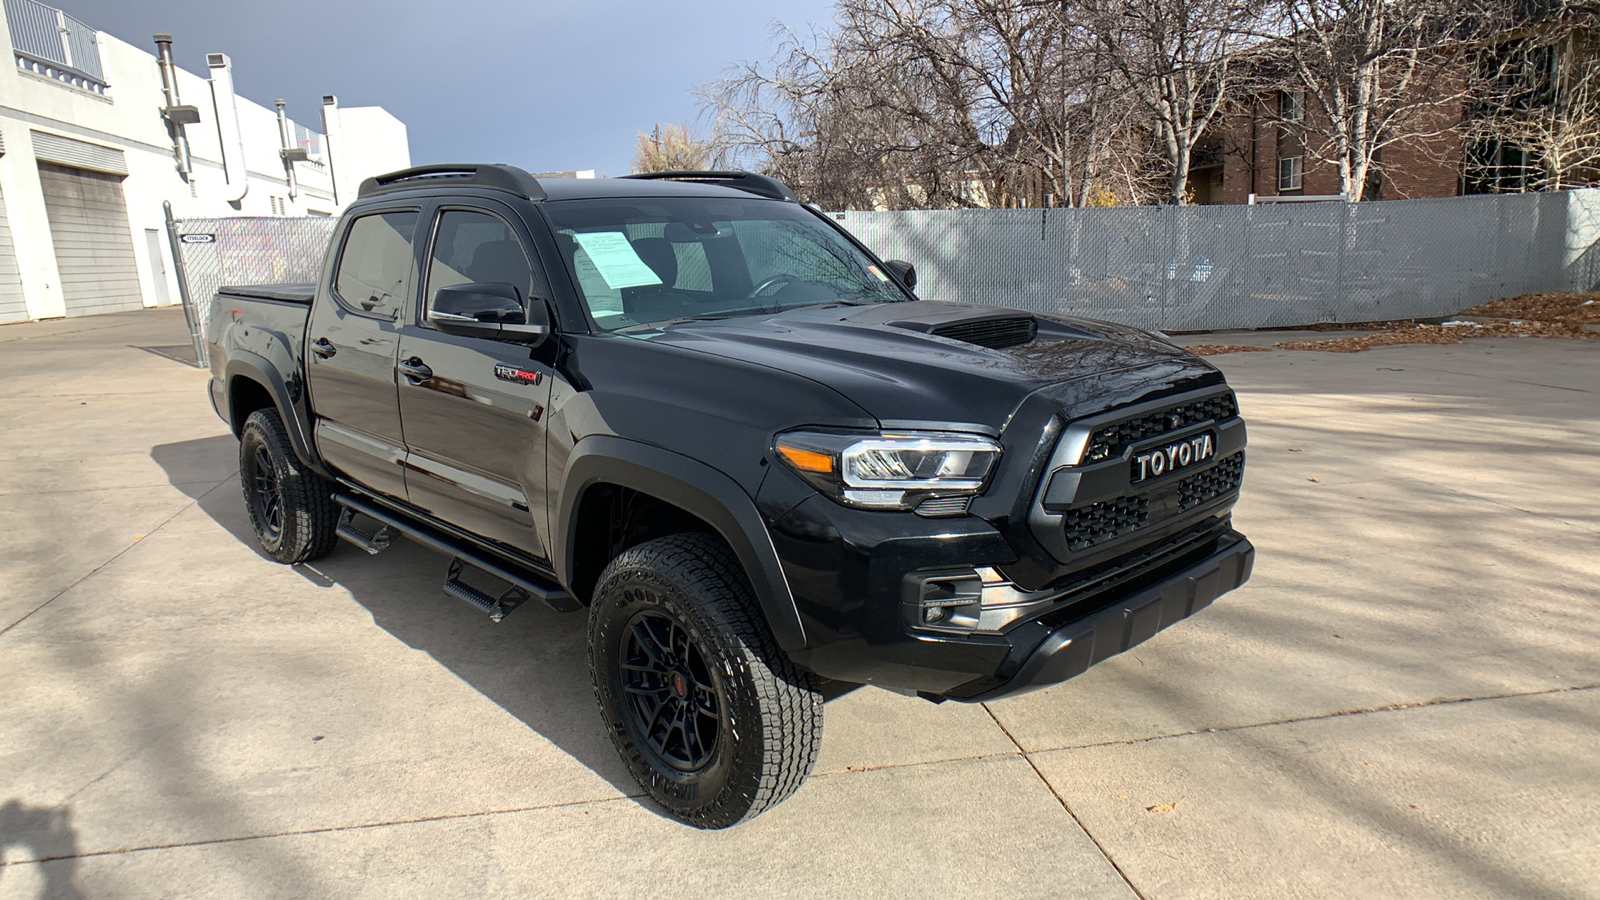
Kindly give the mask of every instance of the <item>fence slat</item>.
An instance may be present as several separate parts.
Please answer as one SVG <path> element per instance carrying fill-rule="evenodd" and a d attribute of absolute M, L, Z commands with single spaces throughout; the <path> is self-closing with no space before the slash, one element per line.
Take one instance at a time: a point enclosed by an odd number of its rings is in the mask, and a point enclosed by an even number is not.
<path fill-rule="evenodd" d="M 924 298 L 1109 320 L 1145 328 L 1174 331 L 1254 328 L 1446 316 L 1498 298 L 1534 291 L 1596 289 L 1600 269 L 1600 188 L 1564 192 L 1402 201 L 1236 206 L 1026 210 L 933 210 L 828 214 L 882 257 L 910 260 L 918 269 L 919 295 Z M 179 262 L 189 287 L 191 312 L 204 340 L 213 294 L 225 284 L 317 281 L 336 218 L 237 217 L 178 220 Z M 209 242 L 186 242 L 182 235 L 213 235 Z"/>

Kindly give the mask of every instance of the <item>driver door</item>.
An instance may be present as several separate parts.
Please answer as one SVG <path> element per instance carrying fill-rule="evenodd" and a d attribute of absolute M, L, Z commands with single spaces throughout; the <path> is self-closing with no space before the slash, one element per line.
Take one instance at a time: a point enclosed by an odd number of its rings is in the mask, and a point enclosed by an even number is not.
<path fill-rule="evenodd" d="M 522 303 L 543 303 L 549 293 L 530 246 L 509 215 L 487 208 L 443 208 L 433 216 L 421 304 L 416 315 L 400 332 L 399 357 L 400 418 L 409 455 L 405 481 L 410 502 L 445 522 L 538 559 L 548 559 L 533 518 L 544 515 L 546 450 L 544 417 L 550 394 L 551 371 L 526 345 L 443 333 L 427 323 L 427 311 L 441 287 L 467 283 L 500 283 L 514 286 Z"/>

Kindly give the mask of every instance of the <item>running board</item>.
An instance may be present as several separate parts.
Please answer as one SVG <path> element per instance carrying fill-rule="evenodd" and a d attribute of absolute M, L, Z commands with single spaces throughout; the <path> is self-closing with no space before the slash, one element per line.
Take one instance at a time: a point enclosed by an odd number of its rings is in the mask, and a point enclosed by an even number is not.
<path fill-rule="evenodd" d="M 458 556 L 450 564 L 443 587 L 444 593 L 468 603 L 488 615 L 496 624 L 530 597 L 528 592 L 514 585 L 497 598 L 459 580 L 466 564 Z"/>
<path fill-rule="evenodd" d="M 341 525 L 346 513 L 358 513 L 378 521 L 386 530 L 391 529 L 453 558 L 444 586 L 445 593 L 472 604 L 498 621 L 526 599 L 537 598 L 558 612 L 572 612 L 582 608 L 582 604 L 566 590 L 537 573 L 493 558 L 462 540 L 458 540 L 434 528 L 394 513 L 364 498 L 340 492 L 332 498 L 342 507 Z M 498 599 L 458 580 L 462 570 L 467 564 L 512 585 L 512 589 Z M 352 527 L 354 534 L 366 537 Z"/>
<path fill-rule="evenodd" d="M 389 547 L 394 536 L 389 524 L 381 523 L 377 531 L 370 535 L 363 532 L 354 526 L 356 511 L 347 506 L 342 506 L 336 530 L 337 536 L 358 547 L 371 555 L 376 555 Z"/>

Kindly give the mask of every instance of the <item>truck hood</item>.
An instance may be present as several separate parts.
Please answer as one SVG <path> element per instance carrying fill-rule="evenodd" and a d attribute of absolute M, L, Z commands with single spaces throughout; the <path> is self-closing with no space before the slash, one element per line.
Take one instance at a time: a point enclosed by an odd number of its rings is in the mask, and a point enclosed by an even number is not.
<path fill-rule="evenodd" d="M 1158 337 L 1136 329 L 1099 321 L 1044 316 L 1012 309 L 919 301 L 856 307 L 843 306 L 677 323 L 650 335 L 652 341 L 790 372 L 829 386 L 891 428 L 914 423 L 977 424 L 999 433 L 1026 397 L 1041 390 L 1071 418 L 1137 400 L 1224 380 L 1213 366 Z M 1028 317 L 1036 323 L 1037 335 L 1026 343 L 997 349 L 930 332 L 937 329 Z"/>

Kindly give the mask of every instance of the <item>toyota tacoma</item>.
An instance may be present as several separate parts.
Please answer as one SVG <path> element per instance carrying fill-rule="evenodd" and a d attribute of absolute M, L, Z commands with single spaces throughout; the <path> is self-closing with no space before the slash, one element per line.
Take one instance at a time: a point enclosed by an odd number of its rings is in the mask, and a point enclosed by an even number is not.
<path fill-rule="evenodd" d="M 587 610 L 590 672 L 606 731 L 635 777 L 672 817 L 701 828 L 728 827 L 770 808 L 797 790 L 817 758 L 826 682 L 877 686 L 938 701 L 984 702 L 1059 683 L 1196 612 L 1249 578 L 1255 551 L 1229 519 L 1241 485 L 1246 437 L 1235 396 L 1216 368 L 1153 334 L 1120 325 L 1009 309 L 918 300 L 913 266 L 880 258 L 773 178 L 742 172 L 672 172 L 605 180 L 537 179 L 510 165 L 424 166 L 366 180 L 336 227 L 318 284 L 224 287 L 207 324 L 212 403 L 240 440 L 240 477 L 250 520 L 267 555 L 291 565 L 329 554 L 341 538 L 375 554 L 402 534 L 450 558 L 443 591 L 499 619 L 534 598 L 562 611 Z"/>

